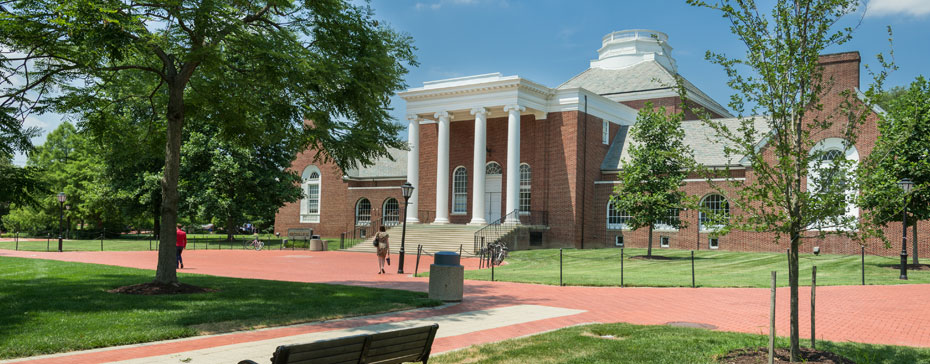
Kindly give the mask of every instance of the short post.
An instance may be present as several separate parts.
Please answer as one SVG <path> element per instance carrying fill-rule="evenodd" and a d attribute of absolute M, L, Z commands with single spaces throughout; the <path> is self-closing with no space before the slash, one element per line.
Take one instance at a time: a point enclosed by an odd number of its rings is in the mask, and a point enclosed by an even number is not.
<path fill-rule="evenodd" d="M 460 249 L 459 256 L 461 256 L 463 251 L 463 246 L 464 245 L 460 244 Z"/>
<path fill-rule="evenodd" d="M 624 248 L 621 248 L 621 257 L 620 261 L 621 265 L 621 288 L 625 287 L 624 286 Z"/>
<path fill-rule="evenodd" d="M 103 245 L 103 241 L 105 233 L 105 227 L 102 236 L 101 234 L 100 241 L 100 246 L 102 252 L 104 249 Z"/>
<path fill-rule="evenodd" d="M 495 280 L 494 277 L 494 264 L 489 265 L 491 266 L 491 281 L 493 282 Z"/>
<path fill-rule="evenodd" d="M 345 232 L 342 232 L 340 236 L 340 250 L 345 249 Z"/>
<path fill-rule="evenodd" d="M 152 248 L 152 239 L 150 236 L 149 241 L 149 249 L 151 252 Z"/>
<path fill-rule="evenodd" d="M 816 277 L 817 267 L 813 265 L 812 270 L 812 274 L 811 297 L 811 348 L 816 350 L 815 321 L 815 307 L 816 285 Z"/>
<path fill-rule="evenodd" d="M 416 261 L 414 277 L 416 277 L 418 273 L 418 267 L 420 259 L 420 257 L 422 249 L 422 245 L 420 244 L 418 244 L 417 256 Z"/>
<path fill-rule="evenodd" d="M 861 248 L 861 274 L 862 278 L 861 283 L 863 285 L 865 285 L 865 277 L 864 258 L 864 252 L 865 248 L 863 245 Z"/>
<path fill-rule="evenodd" d="M 774 364 L 774 356 L 775 334 L 775 315 L 776 293 L 776 272 L 772 270 L 771 274 L 771 278 L 770 321 L 770 326 L 768 354 L 768 364 Z"/>
<path fill-rule="evenodd" d="M 694 250 L 692 250 L 691 253 L 691 288 L 694 288 Z"/>
<path fill-rule="evenodd" d="M 47 235 L 47 253 L 50 249 L 50 235 L 51 234 Z"/>
<path fill-rule="evenodd" d="M 18 233 L 16 233 L 14 234 L 15 246 L 15 250 L 18 251 Z"/>
<path fill-rule="evenodd" d="M 563 286 L 563 251 L 561 247 L 559 251 L 560 263 L 560 286 Z"/>

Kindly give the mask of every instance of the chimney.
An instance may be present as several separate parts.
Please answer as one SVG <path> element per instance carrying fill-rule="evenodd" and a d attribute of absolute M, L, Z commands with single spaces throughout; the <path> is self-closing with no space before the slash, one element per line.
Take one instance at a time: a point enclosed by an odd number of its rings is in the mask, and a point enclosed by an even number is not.
<path fill-rule="evenodd" d="M 828 83 L 832 81 L 832 88 L 827 92 L 838 93 L 847 90 L 859 89 L 859 72 L 861 59 L 858 51 L 832 54 L 820 55 L 819 59 L 819 63 L 823 68 L 823 80 Z"/>

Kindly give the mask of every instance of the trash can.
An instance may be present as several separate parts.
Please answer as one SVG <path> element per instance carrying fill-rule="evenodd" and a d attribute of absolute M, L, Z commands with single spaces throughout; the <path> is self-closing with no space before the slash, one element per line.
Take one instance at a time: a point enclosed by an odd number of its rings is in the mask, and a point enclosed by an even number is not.
<path fill-rule="evenodd" d="M 313 239 L 311 239 L 309 245 L 309 250 L 314 251 L 325 251 L 326 249 L 325 243 L 321 239 L 317 238 Z"/>
<path fill-rule="evenodd" d="M 460 257 L 458 253 L 447 251 L 440 251 L 434 255 L 434 263 L 430 265 L 429 294 L 429 298 L 449 302 L 460 302 L 463 298 L 464 268 L 460 263 Z"/>

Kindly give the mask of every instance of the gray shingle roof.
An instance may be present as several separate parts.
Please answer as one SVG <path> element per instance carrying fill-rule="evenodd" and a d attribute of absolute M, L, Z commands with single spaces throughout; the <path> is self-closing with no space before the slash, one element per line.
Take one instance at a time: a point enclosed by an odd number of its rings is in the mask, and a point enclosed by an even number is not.
<path fill-rule="evenodd" d="M 685 132 L 685 144 L 692 148 L 696 162 L 706 166 L 712 166 L 737 165 L 743 157 L 742 155 L 732 155 L 728 161 L 724 151 L 725 147 L 733 144 L 717 138 L 715 131 L 700 120 L 682 121 L 682 127 Z M 601 166 L 601 171 L 616 171 L 620 169 L 621 162 L 630 160 L 629 150 L 631 144 L 635 142 L 629 133 L 627 126 L 623 126 L 614 138 Z M 759 141 L 770 131 L 765 118 L 756 116 L 753 120 Z M 740 125 L 739 118 L 714 119 L 732 131 L 737 131 Z"/>
<path fill-rule="evenodd" d="M 356 179 L 379 178 L 402 177 L 406 178 L 407 174 L 407 150 L 388 148 L 388 153 L 392 156 L 393 161 L 389 158 L 383 157 L 375 160 L 373 165 L 346 170 L 345 175 L 350 178 Z"/>
<path fill-rule="evenodd" d="M 629 93 L 666 88 L 675 86 L 675 75 L 659 64 L 652 61 L 646 61 L 627 68 L 611 70 L 596 68 L 590 68 L 570 79 L 557 88 L 563 89 L 580 87 L 601 95 L 625 93 Z M 687 90 L 704 98 L 715 107 L 723 110 L 727 110 L 707 95 L 696 86 L 682 76 L 683 84 Z"/>

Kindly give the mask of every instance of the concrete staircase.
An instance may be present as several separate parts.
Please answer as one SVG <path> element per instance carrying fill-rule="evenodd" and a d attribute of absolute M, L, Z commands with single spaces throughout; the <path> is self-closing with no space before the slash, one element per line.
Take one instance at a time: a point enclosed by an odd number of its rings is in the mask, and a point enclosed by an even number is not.
<path fill-rule="evenodd" d="M 455 224 L 438 225 L 424 224 L 407 224 L 406 231 L 405 249 L 407 254 L 416 254 L 418 244 L 422 245 L 427 254 L 431 254 L 441 251 L 453 251 L 458 253 L 461 247 L 463 256 L 474 256 L 474 233 L 484 226 L 479 226 Z M 401 243 L 402 226 L 387 228 L 392 253 L 399 251 Z M 375 253 L 373 243 L 374 235 L 345 251 L 368 252 Z"/>

